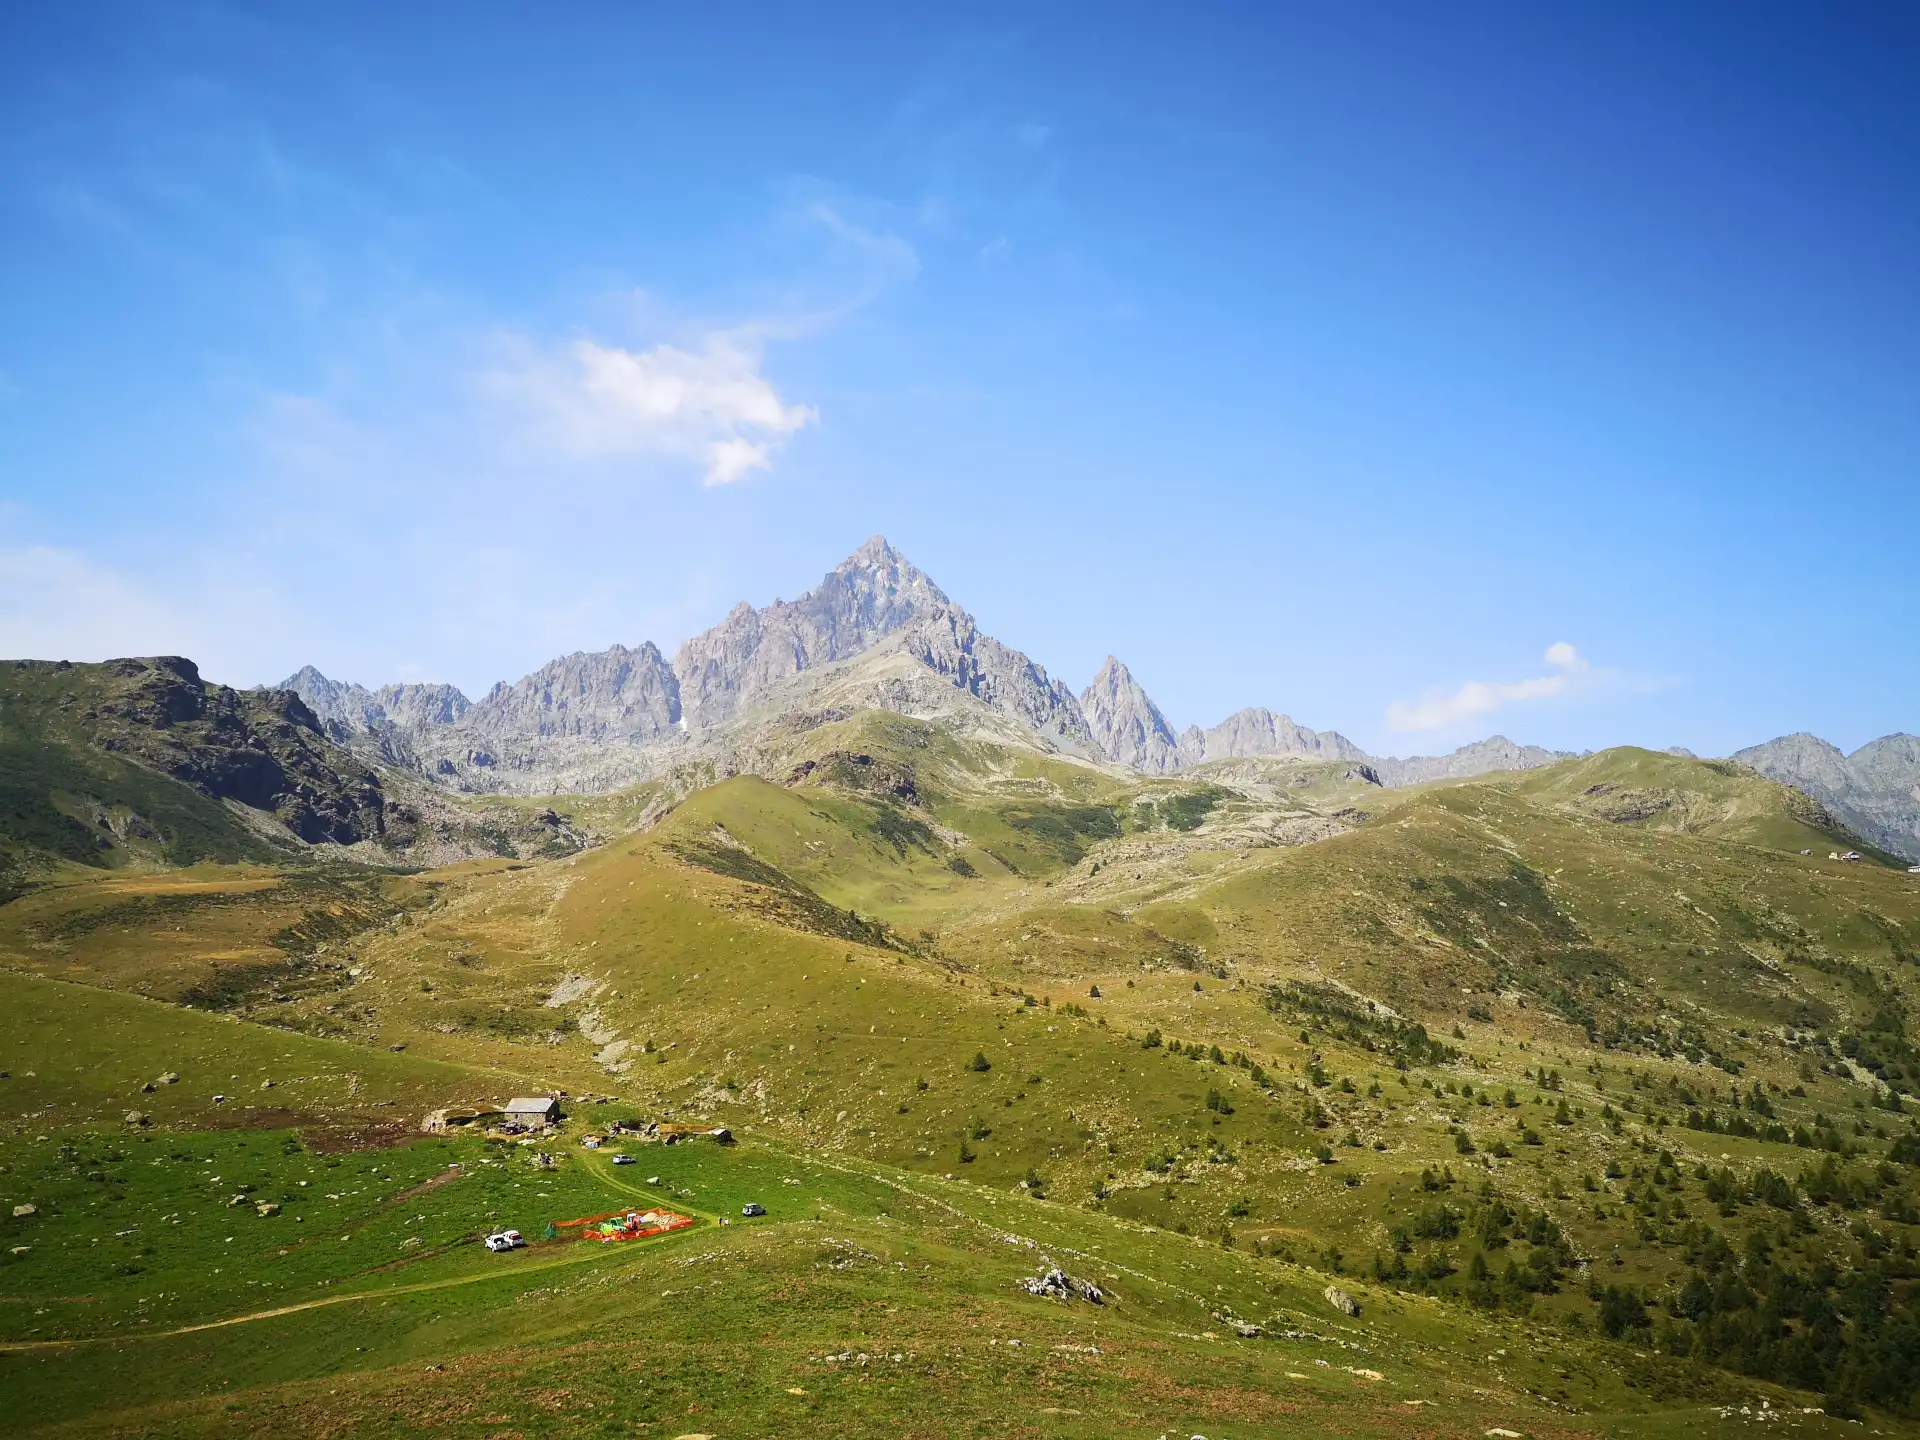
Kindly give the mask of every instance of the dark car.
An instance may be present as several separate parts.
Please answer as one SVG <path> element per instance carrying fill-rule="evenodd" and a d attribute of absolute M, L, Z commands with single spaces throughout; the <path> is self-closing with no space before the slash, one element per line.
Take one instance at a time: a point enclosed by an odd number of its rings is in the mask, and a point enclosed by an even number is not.
<path fill-rule="evenodd" d="M 757 1202 L 750 1202 L 743 1206 L 742 1212 L 743 1216 L 750 1217 L 764 1216 L 767 1212 L 764 1206 Z"/>

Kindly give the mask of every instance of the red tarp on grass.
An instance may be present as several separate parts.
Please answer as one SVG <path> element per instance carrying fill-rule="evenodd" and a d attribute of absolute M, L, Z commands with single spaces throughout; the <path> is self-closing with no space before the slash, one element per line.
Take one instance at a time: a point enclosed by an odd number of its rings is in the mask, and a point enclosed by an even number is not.
<path fill-rule="evenodd" d="M 604 1243 L 611 1243 L 654 1236 L 690 1226 L 695 1223 L 693 1218 L 668 1211 L 653 1209 L 645 1212 L 630 1210 L 554 1223 L 557 1231 L 578 1230 L 576 1238 Z"/>

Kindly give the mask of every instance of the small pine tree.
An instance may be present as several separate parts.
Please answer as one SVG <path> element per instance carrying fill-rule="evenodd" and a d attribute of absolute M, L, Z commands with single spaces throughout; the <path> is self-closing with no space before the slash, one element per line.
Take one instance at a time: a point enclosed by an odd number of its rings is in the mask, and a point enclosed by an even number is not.
<path fill-rule="evenodd" d="M 968 1068 L 977 1073 L 984 1073 L 992 1068 L 991 1063 L 982 1051 L 976 1051 L 975 1055 L 968 1063 Z"/>

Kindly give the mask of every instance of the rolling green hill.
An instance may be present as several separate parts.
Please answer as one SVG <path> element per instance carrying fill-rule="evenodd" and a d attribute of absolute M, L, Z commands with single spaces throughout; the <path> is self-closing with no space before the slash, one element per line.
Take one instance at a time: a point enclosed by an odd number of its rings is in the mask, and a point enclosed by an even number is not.
<path fill-rule="evenodd" d="M 577 855 L 395 875 L 234 864 L 67 880 L 0 907 L 10 1069 L 18 1101 L 5 1174 L 58 1198 L 0 1289 L 24 1305 L 0 1379 L 30 1423 L 74 1431 L 375 1431 L 405 1425 L 672 1434 L 1658 1434 L 1742 1429 L 1761 1405 L 1799 1434 L 1838 1433 L 1856 1412 L 1891 1431 L 1920 1413 L 1920 1128 L 1912 1011 L 1920 990 L 1920 883 L 1861 848 L 1805 798 L 1729 765 L 1617 750 L 1523 774 L 1388 793 L 1336 767 L 1237 762 L 1181 779 L 1137 779 L 898 716 L 864 714 L 813 728 L 775 765 L 691 792 L 656 823 Z M 604 1255 L 558 1239 L 500 1258 L 469 1242 L 486 1225 L 545 1221 L 670 1195 L 702 1218 L 696 1229 Z M 182 1230 L 183 1257 L 224 1248 L 227 1195 L 188 1200 L 174 1150 L 290 1198 L 251 1230 L 250 1286 L 138 1252 L 138 1237 Z M 534 1147 L 467 1136 L 396 1144 L 430 1107 L 564 1090 L 565 1132 Z M 312 1226 L 321 1152 L 362 1169 L 347 1239 L 265 1245 L 259 1225 Z M 578 1138 L 616 1116 L 730 1129 L 737 1146 L 624 1142 L 639 1163 L 618 1169 Z M 1107 1289 L 1106 1304 L 1031 1294 L 1019 1284 L 1053 1266 Z M 67 1271 L 100 1234 L 141 1270 Z M 253 1114 L 199 1094 L 222 1067 Z M 150 1096 L 135 1082 L 164 1067 L 183 1079 Z M 87 1284 L 106 1308 L 55 1310 Z"/>

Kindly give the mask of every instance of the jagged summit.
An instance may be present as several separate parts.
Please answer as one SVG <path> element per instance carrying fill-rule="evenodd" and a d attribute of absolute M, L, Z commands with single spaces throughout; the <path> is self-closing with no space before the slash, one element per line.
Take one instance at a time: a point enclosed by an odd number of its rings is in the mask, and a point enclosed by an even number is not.
<path fill-rule="evenodd" d="M 1180 751 L 1180 743 L 1161 711 L 1123 663 L 1111 655 L 1078 700 L 1094 738 L 1105 755 L 1117 763 L 1152 773 L 1164 773 L 1185 764 Z"/>
<path fill-rule="evenodd" d="M 952 604 L 946 595 L 882 536 L 875 535 L 827 574 L 818 586 L 792 602 L 776 601 L 761 611 L 742 601 L 719 625 L 682 643 L 673 661 L 689 726 L 704 727 L 724 723 L 749 708 L 759 695 L 803 671 L 851 657 L 910 624 Z"/>
<path fill-rule="evenodd" d="M 684 641 L 670 663 L 652 642 L 563 656 L 515 682 L 499 682 L 476 704 L 449 686 L 388 686 L 376 691 L 332 680 L 309 664 L 282 683 L 312 706 L 332 736 L 449 783 L 478 790 L 602 789 L 632 782 L 696 754 L 724 765 L 757 726 L 826 698 L 842 708 L 889 708 L 930 717 L 973 704 L 1042 746 L 1095 755 L 1099 750 L 1073 695 L 1028 656 L 980 632 L 974 620 L 883 536 L 875 534 L 799 598 L 758 608 L 742 600 L 719 624 Z"/>
<path fill-rule="evenodd" d="M 1112 761 L 1138 771 L 1163 775 L 1220 760 L 1298 757 L 1366 765 L 1384 784 L 1397 785 L 1471 776 L 1497 770 L 1531 769 L 1566 757 L 1563 753 L 1517 744 L 1499 735 L 1441 756 L 1404 759 L 1374 757 L 1337 731 L 1315 731 L 1262 707 L 1243 708 L 1209 729 L 1193 725 L 1176 735 L 1160 709 L 1123 663 L 1111 654 L 1079 700 L 1099 749 Z"/>
<path fill-rule="evenodd" d="M 885 708 L 923 718 L 968 717 L 1022 743 L 1105 761 L 1147 774 L 1173 774 L 1213 761 L 1293 757 L 1367 764 L 1389 785 L 1538 766 L 1562 756 L 1495 737 L 1441 757 L 1377 760 L 1338 732 L 1313 730 L 1262 707 L 1243 708 L 1212 727 L 1177 731 L 1125 664 L 1112 654 L 1078 697 L 1026 654 L 980 631 L 975 619 L 885 537 L 875 533 L 795 600 L 736 604 L 718 624 L 683 641 L 671 660 L 651 641 L 562 656 L 514 682 L 500 681 L 478 703 L 445 684 L 390 684 L 376 690 L 332 679 L 308 664 L 280 684 L 306 702 L 331 738 L 448 785 L 479 791 L 601 790 L 631 783 L 693 759 L 723 768 L 751 763 L 764 730 L 808 714 Z"/>

